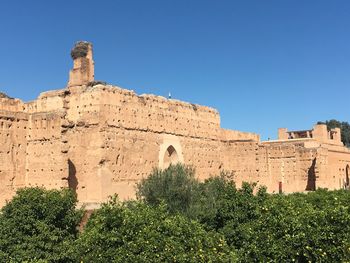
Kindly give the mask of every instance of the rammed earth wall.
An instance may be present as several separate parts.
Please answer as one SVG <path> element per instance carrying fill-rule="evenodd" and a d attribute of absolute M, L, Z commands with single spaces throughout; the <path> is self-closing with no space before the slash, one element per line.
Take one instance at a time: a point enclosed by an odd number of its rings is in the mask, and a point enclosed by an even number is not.
<path fill-rule="evenodd" d="M 172 163 L 181 162 L 195 167 L 197 176 L 202 180 L 223 171 L 231 172 L 232 178 L 239 186 L 243 181 L 254 182 L 267 186 L 270 192 L 289 192 L 313 190 L 320 186 L 334 189 L 348 187 L 350 158 L 350 151 L 341 144 L 338 130 L 328 132 L 324 126 L 320 125 L 309 131 L 289 132 L 285 129 L 279 130 L 279 140 L 261 142 L 258 134 L 222 129 L 220 125 L 220 116 L 216 109 L 152 95 L 137 95 L 132 91 L 94 81 L 94 64 L 92 58 L 92 44 L 87 44 L 87 52 L 81 53 L 86 57 L 76 56 L 67 87 L 61 90 L 42 93 L 37 100 L 26 103 L 4 95 L 0 97 L 0 206 L 10 199 L 18 188 L 29 186 L 42 186 L 46 188 L 56 188 L 69 187 L 77 192 L 79 201 L 86 204 L 97 204 L 106 200 L 108 196 L 117 193 L 122 199 L 135 198 L 135 183 L 148 176 L 154 167 L 165 168 Z"/>

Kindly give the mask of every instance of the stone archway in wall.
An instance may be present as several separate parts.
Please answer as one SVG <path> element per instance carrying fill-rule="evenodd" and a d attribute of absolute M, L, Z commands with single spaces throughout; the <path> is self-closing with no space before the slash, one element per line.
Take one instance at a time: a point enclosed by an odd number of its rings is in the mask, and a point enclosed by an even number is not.
<path fill-rule="evenodd" d="M 163 135 L 163 142 L 160 146 L 159 155 L 159 168 L 164 169 L 166 169 L 171 164 L 183 163 L 184 161 L 182 149 L 179 138 L 177 136 L 173 135 Z"/>

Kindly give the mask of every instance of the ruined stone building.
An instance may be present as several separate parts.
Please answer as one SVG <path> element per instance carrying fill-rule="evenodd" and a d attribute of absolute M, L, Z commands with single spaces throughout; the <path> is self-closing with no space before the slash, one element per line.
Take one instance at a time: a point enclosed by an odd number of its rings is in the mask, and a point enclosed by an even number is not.
<path fill-rule="evenodd" d="M 224 129 L 220 127 L 220 115 L 215 109 L 153 95 L 137 95 L 132 91 L 94 81 L 94 66 L 91 43 L 79 42 L 73 49 L 71 54 L 74 61 L 67 87 L 61 90 L 43 92 L 35 101 L 25 102 L 0 94 L 0 206 L 13 196 L 16 190 L 21 187 L 42 186 L 49 189 L 67 187 L 75 190 L 81 203 L 92 204 L 107 200 L 108 196 L 117 193 L 122 199 L 133 198 L 135 193 L 135 183 L 148 176 L 154 167 L 166 168 L 170 163 L 181 162 L 195 167 L 197 176 L 203 180 L 224 170 L 232 173 L 238 185 L 243 181 L 256 182 L 261 185 L 266 185 L 269 192 L 287 192 L 314 190 L 319 187 L 334 189 L 343 188 L 349 184 L 350 151 L 341 142 L 339 129 L 328 131 L 326 125 L 316 125 L 313 130 L 288 132 L 285 128 L 278 131 L 278 140 L 261 142 L 257 134 Z"/>

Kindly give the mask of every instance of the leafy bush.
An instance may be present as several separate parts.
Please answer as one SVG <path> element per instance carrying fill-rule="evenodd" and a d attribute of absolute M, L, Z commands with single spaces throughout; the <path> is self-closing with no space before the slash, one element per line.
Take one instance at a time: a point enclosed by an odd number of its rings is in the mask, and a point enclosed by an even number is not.
<path fill-rule="evenodd" d="M 224 235 L 228 243 L 237 248 L 241 248 L 245 242 L 247 227 L 251 222 L 258 219 L 261 213 L 261 208 L 267 198 L 266 189 L 264 188 L 259 188 L 256 195 L 254 192 L 255 185 L 253 184 L 243 183 L 242 188 L 238 190 L 233 183 L 229 182 L 224 178 L 215 178 L 203 183 L 212 187 L 215 182 L 215 192 L 221 193 L 215 197 L 215 212 L 211 217 L 207 218 L 204 217 L 199 219 L 202 223 L 211 229 L 218 231 Z M 220 185 L 216 182 L 221 180 Z"/>
<path fill-rule="evenodd" d="M 137 186 L 137 194 L 138 198 L 144 200 L 148 205 L 157 206 L 163 201 L 167 204 L 168 211 L 173 214 L 178 213 L 184 214 L 191 217 L 192 210 L 191 209 L 193 205 L 199 198 L 198 193 L 199 182 L 195 177 L 195 172 L 193 168 L 179 164 L 175 165 L 170 165 L 166 170 L 156 169 L 150 174 L 150 176 L 142 180 Z"/>
<path fill-rule="evenodd" d="M 233 262 L 235 259 L 235 254 L 233 250 L 229 248 L 221 235 L 214 232 L 208 232 L 198 223 L 179 215 L 172 216 L 168 214 L 164 205 L 151 207 L 141 202 L 137 202 L 121 203 L 114 200 L 102 206 L 91 218 L 88 223 L 84 232 L 79 239 L 77 243 L 77 250 L 78 260 L 85 262 Z"/>
<path fill-rule="evenodd" d="M 14 198 L 6 205 L 2 208 L 0 216 L 0 262 L 14 262 L 47 260 L 50 262 L 71 262 L 67 252 L 78 234 L 77 227 L 81 219 L 81 211 L 75 209 L 76 201 L 76 196 L 69 190 L 57 191 L 59 190 L 46 190 L 39 188 L 29 188 L 19 190 Z"/>
<path fill-rule="evenodd" d="M 321 195 L 317 193 L 301 194 L 284 196 L 282 195 L 271 195 L 262 208 L 261 217 L 247 224 L 245 241 L 239 252 L 240 256 L 243 261 L 270 261 L 272 260 L 280 262 L 288 261 L 307 262 L 345 262 L 350 260 L 350 228 L 349 224 L 350 220 L 349 206 L 347 206 L 337 204 L 327 205 L 326 201 L 323 205 L 313 203 L 314 195 Z M 328 194 L 334 195 L 333 191 L 329 193 L 323 191 L 321 194 L 325 199 L 329 198 Z"/>
<path fill-rule="evenodd" d="M 227 180 L 228 174 L 223 172 L 220 176 L 210 178 L 202 183 L 195 179 L 194 170 L 190 167 L 179 164 L 163 170 L 156 170 L 147 178 L 142 180 L 137 189 L 137 195 L 148 204 L 153 205 L 158 205 L 164 200 L 171 214 L 180 213 L 192 219 L 196 219 L 205 226 L 206 229 L 219 231 L 224 233 L 229 243 L 240 243 L 242 240 L 240 233 L 241 224 L 251 220 L 257 217 L 260 204 L 261 197 L 266 196 L 266 188 L 259 189 L 257 197 L 253 193 L 254 189 L 254 185 L 244 183 L 241 189 L 237 189 L 234 182 Z"/>

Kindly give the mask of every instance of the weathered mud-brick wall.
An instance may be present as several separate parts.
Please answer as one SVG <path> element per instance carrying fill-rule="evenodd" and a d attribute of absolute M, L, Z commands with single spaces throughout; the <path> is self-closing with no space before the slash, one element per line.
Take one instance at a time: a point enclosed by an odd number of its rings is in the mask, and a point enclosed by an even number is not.
<path fill-rule="evenodd" d="M 216 110 L 206 107 L 182 102 L 174 100 L 168 100 L 162 97 L 150 95 L 144 95 L 138 96 L 132 91 L 121 89 L 117 87 L 99 85 L 92 88 L 99 92 L 102 122 L 105 121 L 109 125 L 126 129 L 141 130 L 151 132 L 172 134 L 181 136 L 204 137 L 217 138 L 218 131 L 220 127 L 220 119 Z"/>
<path fill-rule="evenodd" d="M 349 188 L 349 184 L 350 168 L 350 150 L 344 151 L 343 147 L 333 145 L 326 148 L 324 146 L 320 151 L 320 155 L 322 154 L 323 171 L 318 179 L 317 187 L 332 189 Z"/>
<path fill-rule="evenodd" d="M 314 190 L 314 186 L 318 171 L 316 166 L 317 148 L 306 148 L 303 143 L 299 143 L 295 144 L 286 142 L 264 142 L 259 148 L 259 170 L 260 178 L 259 183 L 267 186 L 269 192 L 278 192 L 280 191 L 288 193 L 300 191 Z"/>
<path fill-rule="evenodd" d="M 137 96 L 134 92 L 110 86 L 98 85 L 93 87 L 83 87 L 71 89 L 71 94 L 66 98 L 67 104 L 67 110 L 66 121 L 70 126 L 65 133 L 70 146 L 68 152 L 70 177 L 77 182 L 75 188 L 81 201 L 93 203 L 106 200 L 109 195 L 116 193 L 122 198 L 133 198 L 135 194 L 135 184 L 143 178 L 147 177 L 155 167 L 165 168 L 171 163 L 182 162 L 192 165 L 197 169 L 197 174 L 202 180 L 212 175 L 217 175 L 222 170 L 232 170 L 232 164 L 238 175 L 246 175 L 246 178 L 254 178 L 251 172 L 256 170 L 248 165 L 255 160 L 256 143 L 250 143 L 260 138 L 257 135 L 233 131 L 227 131 L 220 129 L 220 119 L 217 111 L 210 108 L 151 95 Z M 229 152 L 233 144 L 241 153 L 236 157 L 234 152 Z M 239 163 L 244 160 L 246 166 L 240 170 Z M 244 140 L 249 143 L 239 146 Z"/>
<path fill-rule="evenodd" d="M 77 192 L 79 200 L 83 202 L 95 203 L 105 199 L 102 198 L 101 178 L 101 174 L 99 170 L 103 162 L 102 158 L 103 144 L 100 126 L 100 98 L 96 92 L 83 92 L 87 87 L 78 87 L 69 94 L 65 99 L 66 103 L 67 113 L 65 120 L 65 131 L 64 129 L 65 140 L 68 141 L 68 168 L 69 186 Z"/>
<path fill-rule="evenodd" d="M 256 182 L 257 174 L 257 155 L 258 145 L 257 141 L 240 141 L 235 141 L 223 142 L 220 152 L 220 154 L 217 159 L 221 162 L 219 169 L 225 171 L 231 172 L 234 176 L 233 178 L 239 188 L 244 181 L 249 182 Z M 205 169 L 205 166 L 202 168 Z"/>
<path fill-rule="evenodd" d="M 117 193 L 122 199 L 126 199 L 135 197 L 135 183 L 148 176 L 152 169 L 158 166 L 158 157 L 160 136 L 158 134 L 135 130 L 129 130 L 121 128 L 111 127 L 105 127 L 103 132 L 102 157 L 99 166 L 99 172 L 101 175 L 101 182 L 100 186 L 103 192 L 102 197 L 106 199 L 109 194 Z"/>
<path fill-rule="evenodd" d="M 220 142 L 211 140 L 210 138 L 198 138 L 184 137 L 180 139 L 179 145 L 181 145 L 183 153 L 183 162 L 196 168 L 196 174 L 202 181 L 212 175 L 217 175 L 220 173 L 220 169 L 229 169 L 228 165 L 224 168 L 224 162 L 220 160 L 221 151 L 223 144 L 222 146 Z"/>
<path fill-rule="evenodd" d="M 69 143 L 68 158 L 68 168 L 69 186 L 77 192 L 79 200 L 86 202 L 97 202 L 98 200 L 102 200 L 101 195 L 102 188 L 101 187 L 101 176 L 99 173 L 99 168 L 102 163 L 101 153 L 103 145 L 100 135 L 98 127 L 94 126 L 90 127 L 84 126 L 80 123 L 72 127 L 67 128 L 66 137 Z"/>
<path fill-rule="evenodd" d="M 95 102 L 89 101 L 93 105 L 98 105 L 99 117 L 99 134 L 102 145 L 99 150 L 101 154 L 97 172 L 100 176 L 99 181 L 96 185 L 101 188 L 100 192 L 102 200 L 112 193 L 118 193 L 121 198 L 133 198 L 135 194 L 135 183 L 148 176 L 154 167 L 165 167 L 173 161 L 184 161 L 183 154 L 186 150 L 180 141 L 189 136 L 199 139 L 209 135 L 216 138 L 220 121 L 217 112 L 208 108 L 150 95 L 137 96 L 134 92 L 115 87 L 98 85 L 94 87 L 86 89 L 81 96 L 88 96 Z M 170 149 L 174 149 L 171 159 L 176 155 L 176 160 L 166 160 Z M 207 123 L 202 118 L 208 118 Z M 190 146 L 187 150 L 193 150 Z"/>
<path fill-rule="evenodd" d="M 58 189 L 62 187 L 68 187 L 68 180 L 67 176 L 68 168 L 67 166 L 68 162 L 66 152 L 65 142 L 62 139 L 61 128 L 65 113 L 64 111 L 59 111 L 53 112 L 34 113 L 30 115 L 28 126 L 26 164 L 26 186 L 41 186 L 50 189 Z"/>
<path fill-rule="evenodd" d="M 314 191 L 317 187 L 316 182 L 318 179 L 321 172 L 320 167 L 320 158 L 318 148 L 305 148 L 305 146 L 297 144 L 296 146 L 297 153 L 296 151 L 297 157 L 297 169 L 294 175 L 294 180 L 289 180 L 288 192 L 305 191 Z"/>
<path fill-rule="evenodd" d="M 27 142 L 26 141 L 26 131 L 28 123 L 28 114 L 21 112 L 15 112 L 23 109 L 23 105 L 20 101 L 7 98 L 0 98 L 0 177 L 0 206 L 4 205 L 6 200 L 9 200 L 14 194 L 17 188 L 25 186 L 24 177 L 25 179 L 25 163 Z"/>
<path fill-rule="evenodd" d="M 66 90 L 58 90 L 41 93 L 37 100 L 25 104 L 25 110 L 29 116 L 28 120 L 27 139 L 26 168 L 26 175 L 25 180 L 26 186 L 39 186 L 51 189 L 59 189 L 63 187 L 68 187 L 68 174 L 67 145 L 68 141 L 63 137 L 63 125 L 65 122 L 66 109 L 65 96 L 68 94 Z"/>

